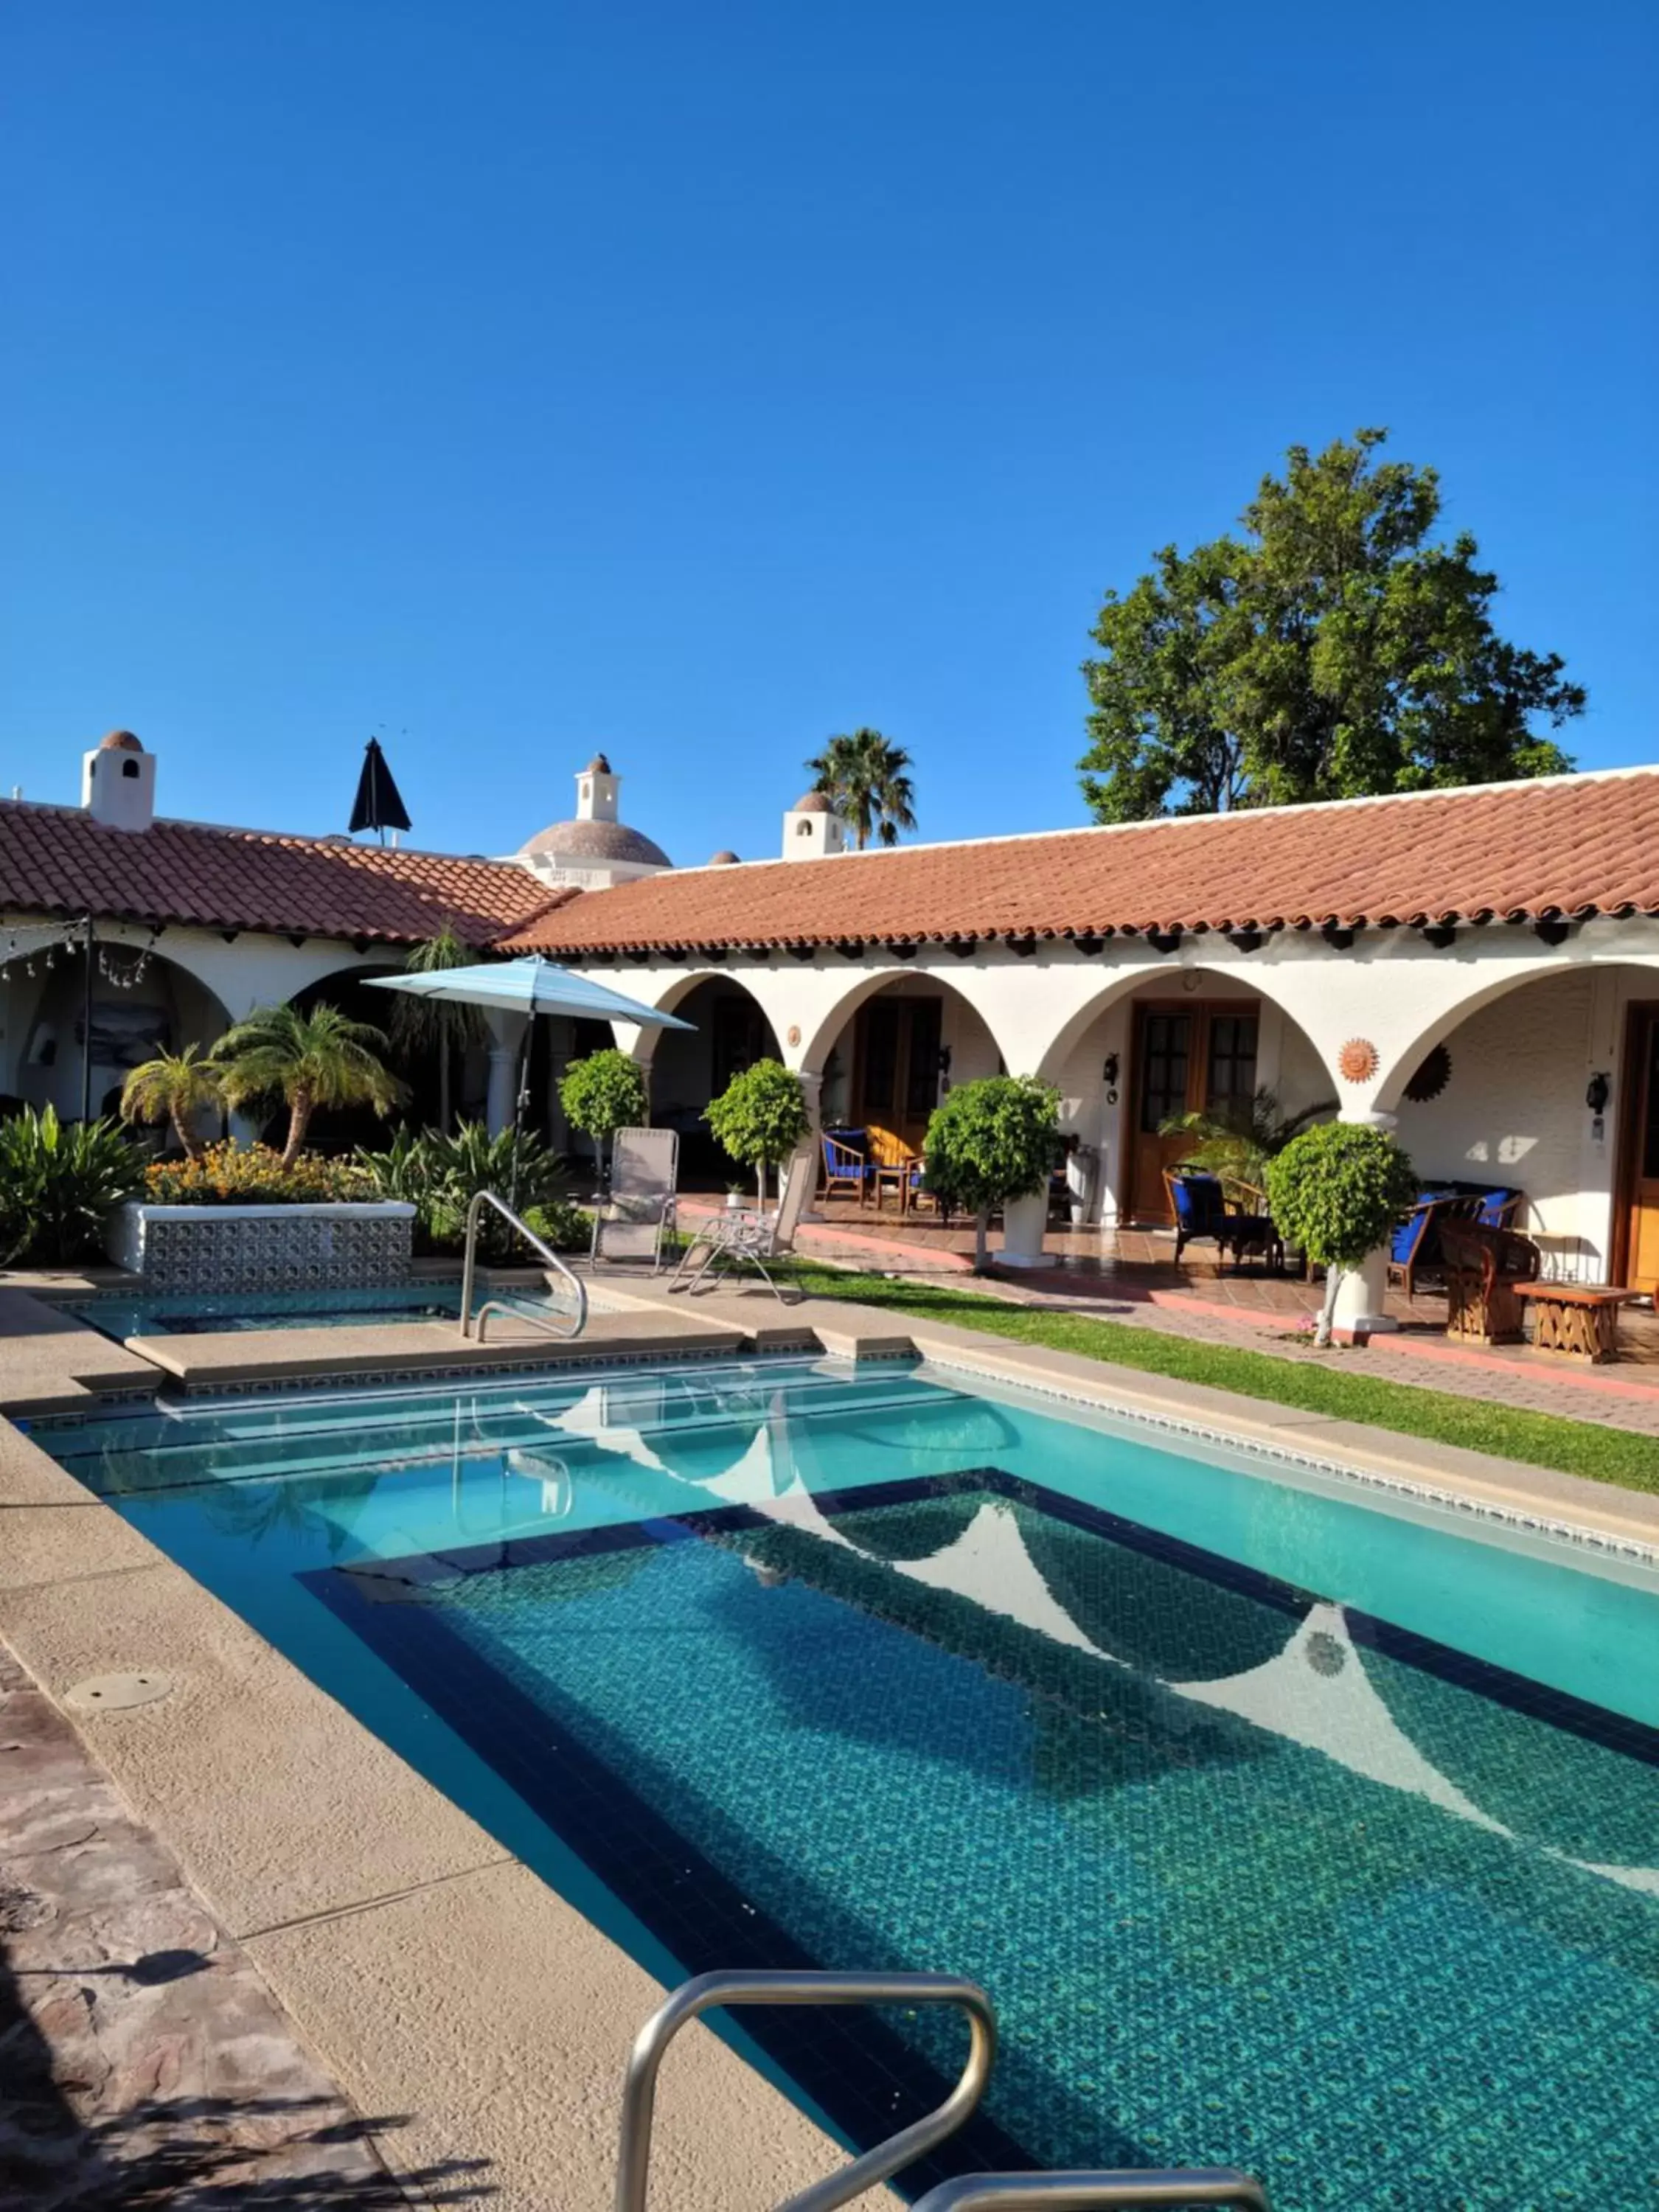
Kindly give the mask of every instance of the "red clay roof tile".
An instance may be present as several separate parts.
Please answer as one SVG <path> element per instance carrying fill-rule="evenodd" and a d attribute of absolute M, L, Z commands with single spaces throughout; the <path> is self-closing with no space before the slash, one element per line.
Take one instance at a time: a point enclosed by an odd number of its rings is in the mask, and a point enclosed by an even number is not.
<path fill-rule="evenodd" d="M 95 823 L 79 810 L 0 801 L 0 905 L 15 910 L 205 927 L 409 944 L 428 938 L 447 922 L 468 942 L 480 945 L 568 900 L 570 891 L 552 892 L 526 870 L 506 863 L 163 820 L 144 831 L 123 831 Z"/>
<path fill-rule="evenodd" d="M 1357 802 L 1261 811 L 979 842 L 667 873 L 592 893 L 507 933 L 499 949 L 566 955 L 629 949 L 1092 934 L 1126 932 L 1406 924 L 1627 912 L 1659 915 L 1659 768 Z"/>

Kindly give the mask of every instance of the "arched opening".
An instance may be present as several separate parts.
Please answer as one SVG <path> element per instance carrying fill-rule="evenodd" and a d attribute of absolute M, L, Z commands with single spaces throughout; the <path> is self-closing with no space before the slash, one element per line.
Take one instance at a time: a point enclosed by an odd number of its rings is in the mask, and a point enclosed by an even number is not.
<path fill-rule="evenodd" d="M 67 933 L 61 939 L 32 935 L 5 966 L 7 1075 L 0 1084 L 0 1114 L 22 1104 L 54 1108 L 65 1120 L 80 1118 L 84 1087 L 93 1115 L 117 1114 L 127 1073 L 161 1052 L 210 1047 L 228 1024 L 222 1002 L 185 969 L 157 951 L 145 939 L 96 941 L 92 950 L 91 1029 L 86 1019 L 87 957 L 84 945 Z"/>
<path fill-rule="evenodd" d="M 862 1161 L 868 1172 L 851 1203 L 881 1205 L 890 1193 L 903 1208 L 912 1194 L 908 1182 L 896 1172 L 923 1154 L 928 1120 L 941 1100 L 956 1085 L 1006 1072 L 1000 1047 L 988 1025 L 965 994 L 930 970 L 865 979 L 826 1018 L 807 1048 L 806 1068 L 819 1077 L 818 1107 L 822 1127 Z M 825 1195 L 832 1215 L 849 1192 L 831 1186 Z"/>
<path fill-rule="evenodd" d="M 1391 1068 L 1381 1097 L 1425 1188 L 1455 1182 L 1511 1194 L 1504 1206 L 1513 1224 L 1539 1245 L 1545 1275 L 1568 1282 L 1620 1283 L 1650 1293 L 1659 1291 L 1659 964 L 1573 964 L 1501 985 L 1427 1027 Z"/>
<path fill-rule="evenodd" d="M 690 1030 L 663 1030 L 657 1038 L 650 1064 L 651 1118 L 655 1126 L 675 1129 L 680 1137 L 680 1188 L 695 1190 L 724 1189 L 742 1174 L 715 1140 L 704 1117 L 708 1102 L 721 1094 L 734 1075 L 763 1058 L 783 1059 L 773 1026 L 753 994 L 735 978 L 716 975 L 689 979 L 684 989 L 664 996 L 661 1007 L 693 1025 Z"/>
<path fill-rule="evenodd" d="M 1335 1087 L 1316 1046 L 1298 1024 L 1251 980 L 1230 970 L 1174 966 L 1112 989 L 1073 1019 L 1045 1056 L 1041 1073 L 1061 1091 L 1061 1127 L 1076 1140 L 1066 1170 L 1074 1224 L 1168 1229 L 1175 1218 L 1165 1176 L 1202 1140 L 1192 1132 L 1164 1134 L 1167 1123 L 1196 1115 L 1218 1121 L 1242 1121 L 1255 1109 L 1268 1125 L 1336 1109 Z"/>

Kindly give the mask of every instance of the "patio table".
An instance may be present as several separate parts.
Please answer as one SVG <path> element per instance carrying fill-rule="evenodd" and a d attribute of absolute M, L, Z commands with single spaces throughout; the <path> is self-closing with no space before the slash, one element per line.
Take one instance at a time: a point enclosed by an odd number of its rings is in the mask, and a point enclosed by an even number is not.
<path fill-rule="evenodd" d="M 1515 1297 L 1537 1309 L 1533 1343 L 1537 1347 L 1598 1364 L 1618 1360 L 1617 1325 L 1619 1307 L 1638 1300 L 1644 1294 L 1632 1288 L 1534 1281 L 1515 1285 Z"/>

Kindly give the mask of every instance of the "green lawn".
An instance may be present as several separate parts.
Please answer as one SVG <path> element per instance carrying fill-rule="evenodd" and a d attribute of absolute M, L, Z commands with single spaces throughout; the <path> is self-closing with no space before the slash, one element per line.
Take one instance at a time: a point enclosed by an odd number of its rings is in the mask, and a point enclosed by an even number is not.
<path fill-rule="evenodd" d="M 1291 1361 L 1262 1352 L 1219 1346 L 1115 1322 L 1013 1305 L 964 1288 L 920 1285 L 795 1261 L 787 1273 L 806 1291 L 1083 1355 L 1113 1364 L 1583 1476 L 1640 1491 L 1659 1492 L 1659 1440 L 1598 1424 L 1519 1410 L 1354 1371 L 1366 1354 L 1333 1352 L 1328 1364 Z"/>

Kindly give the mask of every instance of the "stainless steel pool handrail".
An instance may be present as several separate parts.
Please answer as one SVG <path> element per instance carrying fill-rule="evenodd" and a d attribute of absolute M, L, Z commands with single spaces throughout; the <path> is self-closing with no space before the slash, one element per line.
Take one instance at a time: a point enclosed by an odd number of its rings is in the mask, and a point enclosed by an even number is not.
<path fill-rule="evenodd" d="M 623 2093 L 615 2212 L 645 2212 L 656 2079 L 667 2046 L 681 2026 L 710 2008 L 741 2005 L 950 2004 L 966 2013 L 971 2041 L 963 2072 L 948 2097 L 932 2112 L 854 2160 L 836 2174 L 789 2198 L 776 2212 L 835 2212 L 937 2146 L 961 2126 L 976 2107 L 990 2073 L 996 2046 L 995 2017 L 988 1997 L 981 1986 L 963 1978 L 924 1973 L 862 1974 L 759 1971 L 704 1973 L 672 1992 L 641 2031 L 631 2051 Z"/>
<path fill-rule="evenodd" d="M 460 1333 L 463 1338 L 472 1339 L 476 1321 L 477 1342 L 485 1341 L 485 1320 L 491 1311 L 508 1312 L 545 1334 L 566 1341 L 581 1336 L 586 1324 L 588 1300 L 586 1286 L 559 1256 L 494 1192 L 483 1188 L 474 1194 L 467 1208 L 464 1264 L 460 1302 Z M 504 1299 L 488 1299 L 474 1317 L 471 1308 L 481 1208 L 488 1202 L 553 1271 L 563 1278 L 575 1295 L 575 1313 L 573 1326 L 560 1327 L 550 1318 L 532 1314 Z"/>
<path fill-rule="evenodd" d="M 1155 2212 L 1155 2208 L 1234 2207 L 1240 2212 L 1272 2212 L 1265 2191 L 1255 2179 L 1231 2168 L 992 2174 L 964 2177 L 939 2185 L 915 2205 L 913 2212 Z"/>

